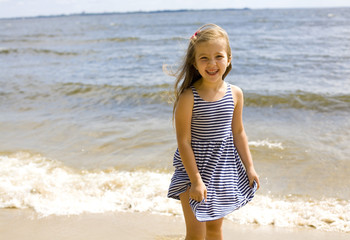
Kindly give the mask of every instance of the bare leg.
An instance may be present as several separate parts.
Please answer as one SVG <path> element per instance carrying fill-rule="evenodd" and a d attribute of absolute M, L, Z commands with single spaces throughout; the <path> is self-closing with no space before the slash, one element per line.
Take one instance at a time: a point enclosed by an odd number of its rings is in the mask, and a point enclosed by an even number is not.
<path fill-rule="evenodd" d="M 206 222 L 206 240 L 223 240 L 222 226 L 223 222 L 223 218 L 220 219 Z"/>
<path fill-rule="evenodd" d="M 200 222 L 196 219 L 192 210 L 189 204 L 189 188 L 188 190 L 180 195 L 180 198 L 184 215 L 186 226 L 186 236 L 185 240 L 203 240 L 205 239 L 206 231 L 206 223 L 204 222 Z"/>

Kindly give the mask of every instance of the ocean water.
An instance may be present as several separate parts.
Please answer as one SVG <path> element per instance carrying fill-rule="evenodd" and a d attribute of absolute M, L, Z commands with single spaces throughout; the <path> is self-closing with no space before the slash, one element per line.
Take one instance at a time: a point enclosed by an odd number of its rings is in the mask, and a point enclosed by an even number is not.
<path fill-rule="evenodd" d="M 203 24 L 213 22 L 223 27 L 229 33 L 233 56 L 233 69 L 226 80 L 243 88 L 245 98 L 244 121 L 254 162 L 261 179 L 261 188 L 252 202 L 226 217 L 236 223 L 293 227 L 310 227 L 327 231 L 350 232 L 350 29 L 350 8 L 335 8 L 331 9 L 222 10 L 88 15 L 17 19 L 0 19 L 0 208 L 30 208 L 42 216 L 79 214 L 86 212 L 128 211 L 133 212 L 147 211 L 159 214 L 182 214 L 178 201 L 165 198 L 172 171 L 172 157 L 176 147 L 175 131 L 172 126 L 172 113 L 171 96 L 174 79 L 163 72 L 162 65 L 167 64 L 176 68 L 182 57 L 190 36 Z"/>

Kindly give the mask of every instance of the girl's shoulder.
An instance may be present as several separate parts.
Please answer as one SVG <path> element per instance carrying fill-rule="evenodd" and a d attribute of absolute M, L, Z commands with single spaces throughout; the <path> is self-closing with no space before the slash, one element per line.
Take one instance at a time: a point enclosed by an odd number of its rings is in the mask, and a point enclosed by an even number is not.
<path fill-rule="evenodd" d="M 190 87 L 186 89 L 180 94 L 179 99 L 179 101 L 192 102 L 194 101 L 194 97 L 192 89 L 192 87 Z"/>
<path fill-rule="evenodd" d="M 191 88 L 187 88 L 189 89 L 185 89 L 179 96 L 178 100 L 176 104 L 175 119 L 178 114 L 181 114 L 183 118 L 183 116 L 190 116 L 190 115 L 192 112 L 194 101 L 194 97 Z M 188 115 L 185 114 L 190 114 Z"/>
<path fill-rule="evenodd" d="M 236 102 L 236 103 L 242 100 L 243 98 L 243 92 L 241 88 L 235 85 L 231 84 L 229 84 L 229 85 L 231 89 L 232 95 L 234 102 Z"/>
<path fill-rule="evenodd" d="M 243 95 L 243 92 L 241 88 L 235 85 L 231 84 L 229 84 L 230 87 L 233 94 L 237 96 L 238 94 L 238 96 Z"/>

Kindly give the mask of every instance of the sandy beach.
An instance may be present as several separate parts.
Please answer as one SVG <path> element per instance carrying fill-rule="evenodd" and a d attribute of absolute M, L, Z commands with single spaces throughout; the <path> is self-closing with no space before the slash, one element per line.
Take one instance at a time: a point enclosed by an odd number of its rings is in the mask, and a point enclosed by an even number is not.
<path fill-rule="evenodd" d="M 86 240 L 101 239 L 107 240 L 111 239 L 130 240 L 138 239 L 169 240 L 173 240 L 184 239 L 185 226 L 182 217 L 157 215 L 148 213 L 128 213 L 114 212 L 99 214 L 85 214 L 74 216 L 51 216 L 43 218 L 39 218 L 36 214 L 30 210 L 6 209 L 0 210 L 0 235 L 1 239 L 12 240 L 34 239 L 39 240 L 49 239 L 53 240 L 57 239 L 62 240 L 78 240 L 82 239 Z M 350 234 L 333 232 L 324 232 L 313 229 L 297 228 L 280 228 L 269 226 L 239 225 L 229 221 L 224 221 L 224 239 L 247 240 L 275 240 L 279 239 L 290 240 L 333 240 L 341 240 L 349 239 Z"/>

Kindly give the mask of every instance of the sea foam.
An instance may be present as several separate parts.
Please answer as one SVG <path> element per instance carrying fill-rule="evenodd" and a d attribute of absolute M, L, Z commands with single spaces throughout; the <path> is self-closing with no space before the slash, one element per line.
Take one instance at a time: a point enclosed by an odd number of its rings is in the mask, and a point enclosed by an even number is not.
<path fill-rule="evenodd" d="M 76 215 L 84 213 L 100 213 L 112 211 L 135 212 L 150 212 L 158 214 L 177 215 L 183 214 L 178 201 L 166 198 L 167 191 L 171 177 L 170 173 L 146 171 L 137 171 L 129 172 L 116 169 L 97 170 L 79 170 L 68 167 L 58 161 L 50 160 L 40 155 L 31 154 L 27 152 L 20 152 L 0 156 L 0 208 L 16 208 L 21 209 L 30 208 L 43 217 L 51 215 Z M 243 224 L 273 225 L 283 227 L 305 226 L 327 231 L 350 232 L 350 201 L 330 198 L 320 199 L 313 199 L 302 196 L 289 195 L 285 196 L 262 195 L 258 193 L 248 205 L 226 217 L 232 221 Z"/>
<path fill-rule="evenodd" d="M 279 149 L 283 150 L 284 148 L 282 144 L 283 143 L 277 142 L 272 142 L 268 139 L 263 139 L 265 140 L 249 141 L 249 146 L 260 147 L 268 147 L 270 149 Z"/>

